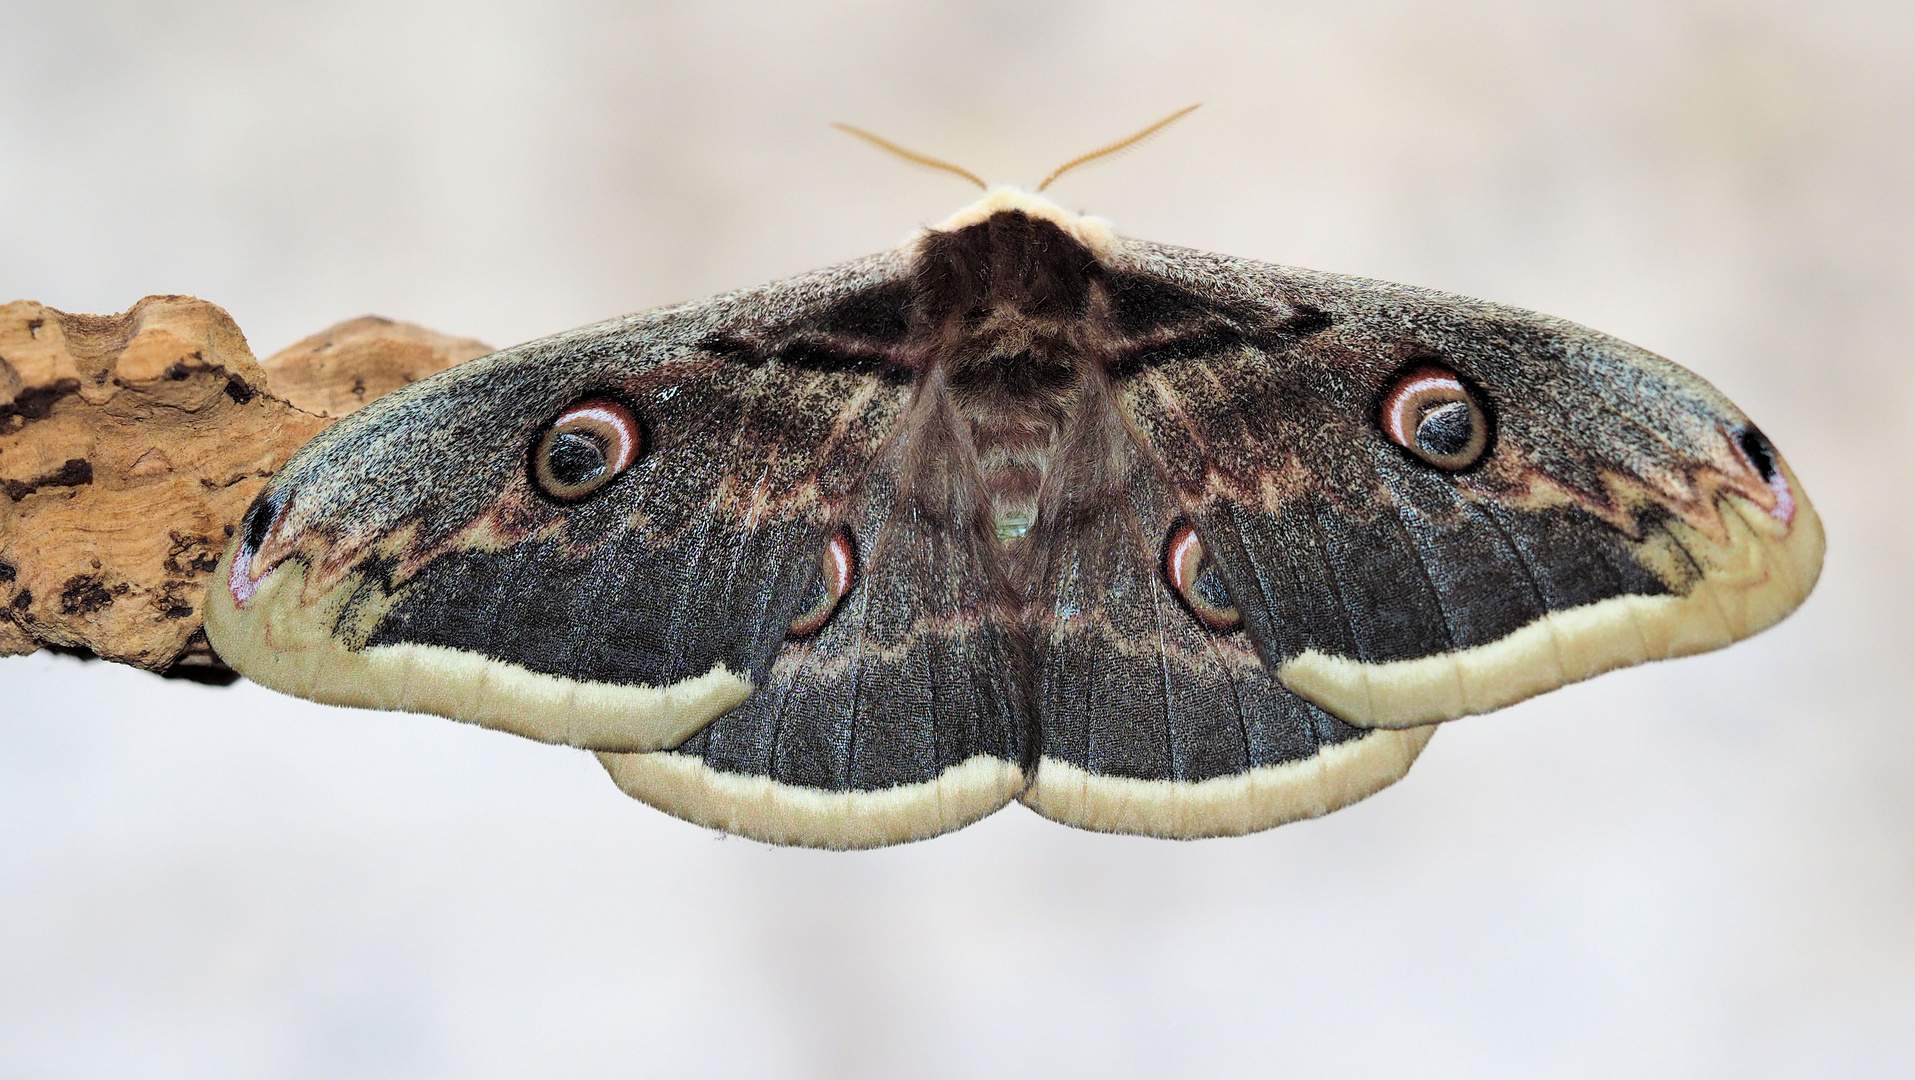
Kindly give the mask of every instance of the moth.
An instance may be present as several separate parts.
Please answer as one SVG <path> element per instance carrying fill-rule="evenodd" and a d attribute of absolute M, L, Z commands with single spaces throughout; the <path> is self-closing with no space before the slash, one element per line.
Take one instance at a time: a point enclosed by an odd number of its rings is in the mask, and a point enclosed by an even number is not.
<path fill-rule="evenodd" d="M 627 794 L 683 819 L 774 843 L 863 848 L 942 834 L 1015 801 L 1083 829 L 1184 838 L 1246 833 L 1345 807 L 1402 777 L 1439 724 L 1613 669 L 1720 647 L 1774 624 L 1804 600 L 1820 571 L 1823 530 L 1787 463 L 1747 417 L 1705 381 L 1658 356 L 1565 321 L 1457 296 L 1133 240 L 1033 193 L 1001 187 L 895 250 L 759 287 L 596 324 L 469 362 L 376 401 L 307 444 L 252 504 L 220 563 L 205 622 L 219 655 L 259 684 L 326 703 L 431 713 L 593 751 Z"/>

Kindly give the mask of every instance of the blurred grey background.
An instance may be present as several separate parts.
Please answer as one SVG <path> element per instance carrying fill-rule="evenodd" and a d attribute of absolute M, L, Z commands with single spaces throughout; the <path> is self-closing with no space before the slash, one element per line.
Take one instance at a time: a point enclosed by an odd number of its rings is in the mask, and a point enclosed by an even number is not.
<path fill-rule="evenodd" d="M 1149 239 L 1492 297 L 1592 324 L 1691 366 L 1748 409 L 1789 456 L 1826 520 L 1831 545 L 1821 588 L 1789 622 L 1727 652 L 1612 675 L 1443 730 L 1406 781 L 1351 810 L 1250 838 L 1183 844 L 1076 833 L 1014 807 L 954 836 L 876 853 L 827 855 L 719 838 L 624 799 L 589 756 L 431 718 L 329 709 L 243 685 L 221 691 L 43 654 L 0 662 L 0 1077 L 1175 1076 L 1915 1076 L 1915 726 L 1909 700 L 1915 281 L 1915 7 L 1893 2 L 1013 3 L 23 3 L 0 4 L 0 297 L 115 313 L 147 293 L 191 292 L 227 307 L 261 356 L 347 317 L 374 312 L 505 345 L 648 306 L 738 287 L 884 248 L 974 197 L 960 181 L 895 161 L 825 126 L 845 119 L 998 179 L 1019 182 L 1195 100 L 1206 107 L 1141 150 L 1060 181 L 1055 196 Z"/>

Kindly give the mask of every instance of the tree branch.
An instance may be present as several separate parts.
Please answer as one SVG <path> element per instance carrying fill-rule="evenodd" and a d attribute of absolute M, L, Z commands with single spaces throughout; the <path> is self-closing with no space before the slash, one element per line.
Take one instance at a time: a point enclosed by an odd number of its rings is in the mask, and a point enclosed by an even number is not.
<path fill-rule="evenodd" d="M 229 314 L 211 303 L 185 296 L 151 296 L 116 317 L 69 314 L 27 300 L 0 306 L 0 657 L 50 647 L 89 654 L 155 671 L 219 681 L 225 670 L 202 633 L 202 603 L 212 570 L 241 515 L 267 480 L 299 447 L 329 423 L 387 392 L 489 350 L 489 346 L 372 316 L 342 323 L 258 362 Z"/>

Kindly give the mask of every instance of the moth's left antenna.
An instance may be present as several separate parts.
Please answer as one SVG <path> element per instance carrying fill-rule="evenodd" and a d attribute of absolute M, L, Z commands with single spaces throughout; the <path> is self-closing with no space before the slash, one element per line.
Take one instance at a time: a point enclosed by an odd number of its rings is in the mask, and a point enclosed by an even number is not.
<path fill-rule="evenodd" d="M 965 178 L 978 185 L 980 189 L 988 190 L 988 184 L 975 174 L 957 165 L 904 148 L 870 132 L 845 123 L 832 123 L 833 127 L 858 137 L 914 163 L 956 174 Z"/>

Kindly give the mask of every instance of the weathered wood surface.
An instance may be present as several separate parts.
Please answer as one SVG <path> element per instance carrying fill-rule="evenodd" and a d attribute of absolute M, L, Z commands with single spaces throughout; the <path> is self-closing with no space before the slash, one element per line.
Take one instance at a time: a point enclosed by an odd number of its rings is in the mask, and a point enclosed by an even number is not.
<path fill-rule="evenodd" d="M 271 392 L 305 413 L 337 419 L 384 394 L 455 364 L 494 351 L 478 340 L 454 338 L 418 326 L 376 316 L 367 316 L 341 323 L 283 349 L 263 361 Z"/>
<path fill-rule="evenodd" d="M 269 477 L 305 442 L 332 421 L 384 393 L 489 350 L 482 344 L 371 316 L 342 323 L 258 362 L 227 312 L 195 297 L 153 296 L 115 317 L 68 314 L 27 300 L 0 306 L 0 656 L 52 646 L 80 650 L 154 671 L 213 675 L 222 668 L 201 631 L 201 608 L 210 575 L 239 517 Z"/>

